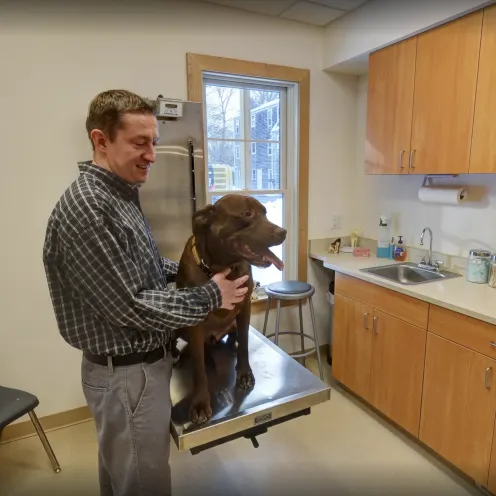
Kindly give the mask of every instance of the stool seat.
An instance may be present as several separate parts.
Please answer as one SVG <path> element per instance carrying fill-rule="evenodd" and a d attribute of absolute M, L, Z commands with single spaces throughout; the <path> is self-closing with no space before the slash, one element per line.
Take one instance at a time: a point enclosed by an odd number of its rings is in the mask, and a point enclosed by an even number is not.
<path fill-rule="evenodd" d="M 287 281 L 282 281 L 270 284 L 267 288 L 270 292 L 283 294 L 285 295 L 306 293 L 312 289 L 311 285 L 305 282 L 293 280 Z"/>

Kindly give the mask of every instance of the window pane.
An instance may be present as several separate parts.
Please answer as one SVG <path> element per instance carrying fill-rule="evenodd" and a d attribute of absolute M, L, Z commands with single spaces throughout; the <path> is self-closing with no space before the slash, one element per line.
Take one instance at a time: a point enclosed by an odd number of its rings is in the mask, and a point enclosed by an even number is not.
<path fill-rule="evenodd" d="M 280 131 L 279 127 L 280 121 L 280 106 L 281 96 L 279 91 L 249 90 L 250 102 L 251 134 L 251 139 L 256 140 L 270 140 L 279 141 L 280 137 Z"/>
<path fill-rule="evenodd" d="M 225 86 L 207 85 L 205 89 L 206 93 L 206 104 L 205 108 L 206 116 L 207 138 L 227 139 L 240 138 L 243 136 L 243 124 L 241 116 L 242 94 L 242 89 Z"/>
<path fill-rule="evenodd" d="M 284 200 L 282 194 L 272 194 L 268 195 L 252 195 L 266 207 L 267 211 L 267 219 L 279 226 L 284 227 Z M 265 269 L 252 266 L 252 272 L 254 281 L 258 281 L 263 287 L 274 282 L 278 282 L 283 280 L 283 272 L 280 271 L 272 265 Z M 284 262 L 284 243 L 279 246 L 272 247 L 270 250 Z M 212 196 L 212 203 L 215 203 L 222 196 Z"/>
<path fill-rule="evenodd" d="M 256 142 L 251 144 L 252 148 L 255 144 L 256 153 L 253 153 L 253 148 L 250 156 L 252 176 L 252 182 L 246 189 L 260 190 L 281 189 L 281 173 L 280 148 L 279 143 Z"/>
<path fill-rule="evenodd" d="M 231 141 L 228 142 L 224 141 L 208 140 L 208 163 L 209 191 L 219 190 L 224 191 L 243 189 L 244 182 L 245 158 L 244 148 L 245 144 L 243 142 Z"/>

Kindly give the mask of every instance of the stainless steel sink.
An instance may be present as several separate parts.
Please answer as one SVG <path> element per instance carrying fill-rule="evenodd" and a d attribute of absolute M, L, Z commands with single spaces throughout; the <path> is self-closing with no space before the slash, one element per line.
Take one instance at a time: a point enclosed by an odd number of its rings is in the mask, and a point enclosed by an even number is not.
<path fill-rule="evenodd" d="M 379 266 L 361 269 L 359 270 L 405 285 L 416 285 L 430 282 L 450 279 L 460 277 L 460 274 L 454 273 L 449 271 L 441 270 L 437 271 L 420 268 L 419 265 L 409 262 L 398 264 L 394 264 L 383 266 Z"/>

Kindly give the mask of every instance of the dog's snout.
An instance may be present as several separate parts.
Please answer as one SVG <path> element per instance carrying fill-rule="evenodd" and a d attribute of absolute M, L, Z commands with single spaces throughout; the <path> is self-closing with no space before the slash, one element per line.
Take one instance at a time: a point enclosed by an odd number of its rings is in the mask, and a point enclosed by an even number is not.
<path fill-rule="evenodd" d="M 287 230 L 283 228 L 279 227 L 275 230 L 275 236 L 282 241 L 286 238 L 287 232 Z"/>

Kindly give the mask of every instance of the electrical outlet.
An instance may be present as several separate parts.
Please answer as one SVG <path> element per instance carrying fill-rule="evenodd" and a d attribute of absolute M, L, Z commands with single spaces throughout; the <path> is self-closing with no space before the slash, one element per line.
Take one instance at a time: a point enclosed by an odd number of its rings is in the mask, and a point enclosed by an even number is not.
<path fill-rule="evenodd" d="M 331 220 L 332 224 L 331 225 L 331 229 L 336 230 L 341 228 L 341 216 L 339 215 L 333 215 Z"/>

